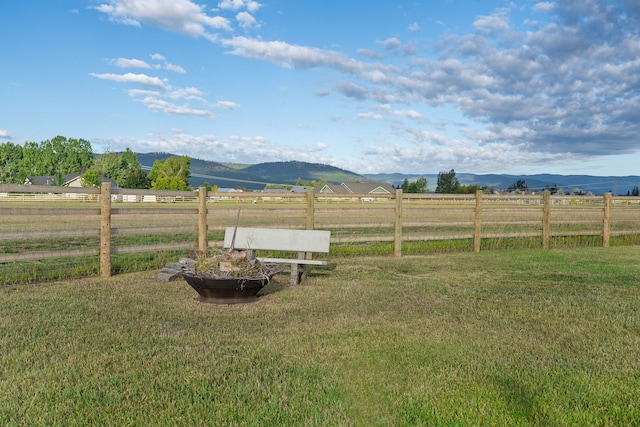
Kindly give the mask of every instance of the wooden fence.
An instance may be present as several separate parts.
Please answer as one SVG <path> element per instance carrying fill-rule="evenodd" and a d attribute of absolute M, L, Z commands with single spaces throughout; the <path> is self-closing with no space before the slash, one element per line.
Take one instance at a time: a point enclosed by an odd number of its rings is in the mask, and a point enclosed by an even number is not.
<path fill-rule="evenodd" d="M 468 243 L 469 249 L 478 252 L 490 242 L 502 239 L 532 239 L 543 248 L 549 248 L 551 240 L 560 238 L 595 237 L 603 247 L 609 247 L 612 236 L 640 236 L 640 198 L 603 196 L 553 196 L 549 194 L 500 196 L 478 193 L 469 195 L 407 194 L 399 190 L 394 194 L 317 194 L 311 190 L 306 193 L 209 193 L 203 188 L 193 191 L 164 191 L 113 189 L 106 183 L 99 189 L 38 186 L 0 185 L 0 267 L 12 262 L 72 257 L 99 256 L 101 276 L 111 276 L 111 255 L 215 247 L 222 244 L 222 230 L 234 224 L 238 209 L 242 209 L 241 226 L 332 230 L 332 244 L 369 244 L 373 242 L 389 242 L 398 258 L 403 252 L 403 243 L 433 241 L 463 241 Z"/>

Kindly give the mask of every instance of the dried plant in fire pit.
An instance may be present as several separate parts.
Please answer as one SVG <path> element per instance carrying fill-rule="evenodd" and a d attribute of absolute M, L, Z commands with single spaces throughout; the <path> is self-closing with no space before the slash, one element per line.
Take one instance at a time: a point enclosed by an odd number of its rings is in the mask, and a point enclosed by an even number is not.
<path fill-rule="evenodd" d="M 274 274 L 278 272 L 282 267 L 270 264 L 264 264 L 254 257 L 251 251 L 227 251 L 219 250 L 214 252 L 198 256 L 194 267 L 196 275 L 203 278 L 220 279 L 268 279 Z"/>

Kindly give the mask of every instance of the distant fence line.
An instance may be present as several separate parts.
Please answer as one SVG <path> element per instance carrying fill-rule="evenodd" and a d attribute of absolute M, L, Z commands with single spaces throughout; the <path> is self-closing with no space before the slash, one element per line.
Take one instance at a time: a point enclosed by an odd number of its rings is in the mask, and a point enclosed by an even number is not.
<path fill-rule="evenodd" d="M 208 193 L 205 187 L 194 191 L 168 191 L 113 189 L 106 183 L 99 188 L 77 188 L 44 186 L 0 185 L 0 244 L 9 242 L 19 246 L 24 242 L 61 239 L 60 246 L 90 246 L 39 250 L 0 250 L 0 263 L 70 257 L 99 256 L 101 276 L 111 276 L 111 255 L 131 253 L 216 247 L 222 243 L 211 234 L 232 225 L 236 205 L 246 207 L 242 225 L 281 228 L 332 229 L 332 243 L 392 242 L 395 256 L 401 257 L 403 242 L 438 240 L 467 239 L 473 242 L 472 251 L 479 252 L 485 239 L 531 238 L 540 239 L 541 248 L 549 249 L 551 238 L 566 236 L 599 236 L 603 247 L 609 247 L 611 236 L 640 235 L 640 198 L 604 196 L 558 196 L 549 194 L 500 196 L 478 193 L 463 195 L 428 194 L 408 194 L 399 190 L 394 194 L 337 194 L 315 193 L 311 189 L 305 193 Z M 70 206 L 41 207 L 16 204 L 51 200 L 64 200 L 89 203 Z M 185 236 L 183 241 L 135 244 L 148 235 Z M 127 238 L 135 243 L 113 244 L 114 238 Z M 94 238 L 99 238 L 99 247 L 91 246 Z M 152 201 L 165 204 L 143 203 Z"/>

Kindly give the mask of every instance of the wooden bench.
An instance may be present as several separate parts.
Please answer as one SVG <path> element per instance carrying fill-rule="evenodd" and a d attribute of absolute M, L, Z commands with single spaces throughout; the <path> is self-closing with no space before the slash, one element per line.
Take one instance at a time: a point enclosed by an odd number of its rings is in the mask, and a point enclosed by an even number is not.
<path fill-rule="evenodd" d="M 326 261 L 313 260 L 307 259 L 307 253 L 328 253 L 330 246 L 330 231 L 316 230 L 278 229 L 256 228 L 239 228 L 229 227 L 225 229 L 224 248 L 231 248 L 243 250 L 262 250 L 298 252 L 298 259 L 272 258 L 257 257 L 263 263 L 285 263 L 291 265 L 291 284 L 297 284 L 306 277 L 310 265 L 327 265 Z"/>

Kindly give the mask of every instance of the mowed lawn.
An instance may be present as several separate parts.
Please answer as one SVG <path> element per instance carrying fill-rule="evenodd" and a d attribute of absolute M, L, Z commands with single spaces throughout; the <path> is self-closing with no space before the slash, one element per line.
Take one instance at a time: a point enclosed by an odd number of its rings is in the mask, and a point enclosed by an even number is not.
<path fill-rule="evenodd" d="M 204 304 L 184 281 L 165 283 L 155 279 L 156 271 L 123 274 L 110 278 L 87 278 L 40 284 L 0 287 L 0 425 L 174 425 L 411 426 L 415 425 L 504 426 L 604 426 L 639 425 L 640 421 L 640 247 L 502 251 L 395 257 L 333 257 L 334 271 L 317 271 L 300 286 L 288 286 L 288 274 L 277 276 L 256 303 L 233 305 Z"/>

